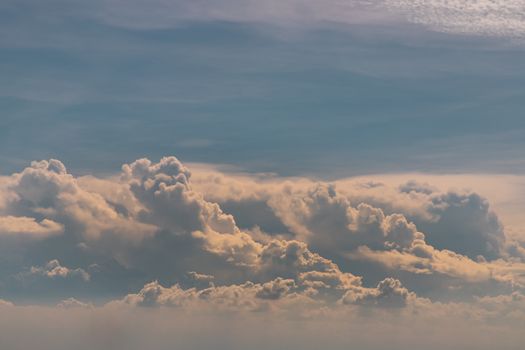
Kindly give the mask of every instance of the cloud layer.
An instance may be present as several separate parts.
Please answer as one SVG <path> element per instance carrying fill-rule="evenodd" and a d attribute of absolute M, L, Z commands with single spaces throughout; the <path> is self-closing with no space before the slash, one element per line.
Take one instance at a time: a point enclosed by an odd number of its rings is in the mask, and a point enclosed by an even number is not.
<path fill-rule="evenodd" d="M 355 0 L 345 1 L 331 0 L 327 1 L 295 0 L 278 1 L 274 0 L 258 1 L 226 0 L 216 1 L 202 0 L 189 2 L 178 0 L 155 0 L 151 1 L 137 0 L 96 0 L 89 3 L 55 0 L 49 3 L 67 17 L 75 16 L 92 19 L 114 26 L 141 30 L 174 28 L 188 22 L 232 22 L 258 25 L 263 24 L 277 25 L 283 27 L 314 27 L 336 25 L 402 25 L 411 24 L 422 25 L 431 30 L 456 34 L 522 38 L 525 33 L 524 17 L 525 9 L 523 2 L 518 0 L 455 0 L 451 1 L 443 0 Z M 5 7 L 9 10 L 17 9 L 17 4 L 7 2 Z M 32 0 L 25 0 L 24 5 L 32 4 Z"/>
<path fill-rule="evenodd" d="M 306 319 L 313 316 L 347 321 L 368 316 L 375 323 L 379 315 L 401 315 L 408 323 L 415 313 L 441 321 L 450 316 L 457 323 L 466 317 L 484 325 L 523 322 L 525 264 L 524 243 L 517 238 L 507 236 L 503 225 L 486 199 L 475 193 L 463 190 L 442 191 L 430 185 L 411 180 L 396 187 L 375 181 L 347 181 L 321 182 L 303 178 L 280 179 L 271 176 L 227 174 L 200 167 L 193 173 L 175 157 L 165 157 L 156 163 L 143 158 L 123 166 L 120 174 L 104 178 L 73 176 L 59 160 L 34 162 L 23 170 L 1 180 L 0 242 L 2 279 L 0 285 L 3 309 L 18 310 L 12 303 L 55 303 L 60 310 L 82 310 L 100 312 L 148 308 L 178 310 L 172 312 L 213 315 L 264 314 L 271 313 L 286 318 Z"/>
<path fill-rule="evenodd" d="M 118 0 L 100 1 L 104 11 L 99 13 L 101 18 L 111 24 L 131 27 L 160 28 L 171 27 L 183 21 L 197 20 L 241 22 L 246 23 L 269 23 L 283 25 L 324 25 L 336 23 L 341 24 L 389 24 L 407 22 L 423 25 L 431 30 L 459 34 L 467 34 L 509 37 L 522 37 L 525 33 L 525 5 L 520 1 L 492 1 L 486 0 L 466 1 L 462 0 L 450 1 L 441 0 L 421 1 L 393 0 L 378 0 L 326 1 L 322 2 L 303 0 L 269 1 L 241 1 L 235 0 L 217 1 L 196 1 L 189 3 L 182 1 L 157 1 L 145 3 L 139 0 L 122 2 Z"/>
<path fill-rule="evenodd" d="M 485 35 L 507 37 L 522 37 L 525 33 L 525 4 L 518 0 L 511 1 L 497 0 L 477 0 L 471 1 L 457 0 L 453 1 L 441 0 L 420 1 L 404 0 L 385 0 L 386 7 L 405 14 L 409 20 L 426 26 L 432 29 L 452 33 Z"/>
<path fill-rule="evenodd" d="M 124 295 L 152 281 L 165 285 L 180 285 L 184 288 L 214 288 L 231 285 L 249 286 L 254 295 L 268 283 L 286 284 L 285 289 L 303 297 L 337 300 L 368 300 L 374 295 L 381 295 L 381 286 L 395 286 L 390 290 L 401 290 L 400 278 L 424 299 L 439 294 L 443 300 L 462 300 L 469 297 L 472 290 L 483 289 L 490 293 L 506 293 L 522 290 L 523 242 L 506 236 L 502 224 L 486 200 L 476 193 L 465 191 L 442 192 L 431 186 L 411 181 L 395 188 L 378 182 L 346 183 L 342 181 L 329 183 L 300 179 L 279 180 L 228 175 L 206 170 L 194 174 L 175 157 L 166 157 L 157 162 L 141 159 L 123 166 L 121 174 L 111 178 L 73 177 L 58 160 L 33 162 L 30 167 L 3 180 L 1 227 L 0 237 L 4 243 L 5 259 L 2 269 L 14 278 L 3 282 L 5 293 L 13 293 L 30 274 L 51 279 L 77 277 L 90 285 L 94 294 L 104 291 Z M 61 293 L 49 285 L 46 293 Z M 426 288 L 430 278 L 433 282 L 432 291 Z M 108 280 L 115 281 L 110 289 L 106 285 Z"/>

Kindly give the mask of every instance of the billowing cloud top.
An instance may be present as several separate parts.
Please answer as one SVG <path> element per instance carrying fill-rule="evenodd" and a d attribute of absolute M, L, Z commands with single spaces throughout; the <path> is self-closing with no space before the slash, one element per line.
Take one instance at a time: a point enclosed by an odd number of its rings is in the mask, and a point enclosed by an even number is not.
<path fill-rule="evenodd" d="M 403 307 L 418 300 L 466 301 L 482 287 L 488 294 L 522 292 L 523 250 L 520 240 L 506 238 L 502 224 L 485 199 L 472 192 L 444 192 L 413 181 L 394 188 L 379 183 L 313 182 L 307 179 L 258 179 L 203 170 L 194 174 L 175 157 L 165 157 L 156 163 L 144 158 L 124 165 L 119 176 L 102 179 L 90 176 L 77 178 L 69 173 L 59 160 L 40 161 L 4 180 L 0 221 L 3 258 L 3 294 L 14 299 L 21 296 L 33 301 L 40 300 L 39 290 L 45 290 L 47 297 L 58 298 L 85 296 L 96 299 L 101 295 L 126 296 L 121 302 L 134 305 L 188 305 L 219 302 L 223 306 L 245 306 L 251 309 L 264 308 L 276 303 L 303 302 L 325 305 L 347 304 Z"/>
<path fill-rule="evenodd" d="M 56 303 L 61 310 L 121 310 L 139 308 L 164 308 L 194 313 L 261 314 L 351 319 L 377 313 L 431 315 L 441 320 L 445 317 L 472 318 L 479 322 L 522 322 L 525 263 L 524 243 L 514 237 L 507 237 L 502 224 L 485 199 L 475 193 L 462 191 L 443 192 L 431 186 L 412 181 L 397 187 L 381 183 L 344 180 L 328 183 L 296 178 L 292 179 L 228 174 L 202 168 L 193 174 L 176 157 L 165 157 L 158 162 L 142 159 L 123 165 L 121 174 L 105 178 L 74 177 L 59 160 L 33 162 L 29 167 L 2 180 L 2 207 L 0 215 L 1 284 L 2 308 L 14 309 L 13 303 Z"/>

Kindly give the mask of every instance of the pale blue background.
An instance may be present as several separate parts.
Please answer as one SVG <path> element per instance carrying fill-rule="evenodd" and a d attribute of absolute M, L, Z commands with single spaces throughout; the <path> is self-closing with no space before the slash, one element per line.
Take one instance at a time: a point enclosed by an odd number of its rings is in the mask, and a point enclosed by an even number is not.
<path fill-rule="evenodd" d="M 66 1 L 3 1 L 0 11 L 0 173 L 5 174 L 20 170 L 32 160 L 54 157 L 62 160 L 75 173 L 104 173 L 118 170 L 121 164 L 145 156 L 155 159 L 172 153 L 187 162 L 208 162 L 237 165 L 248 171 L 274 172 L 284 175 L 306 174 L 330 178 L 347 175 L 406 171 L 523 173 L 525 169 L 525 58 L 523 46 L 504 39 L 434 33 L 414 25 L 327 25 L 292 28 L 277 24 L 185 20 L 162 29 L 118 27 L 93 15 L 91 6 L 68 6 Z"/>

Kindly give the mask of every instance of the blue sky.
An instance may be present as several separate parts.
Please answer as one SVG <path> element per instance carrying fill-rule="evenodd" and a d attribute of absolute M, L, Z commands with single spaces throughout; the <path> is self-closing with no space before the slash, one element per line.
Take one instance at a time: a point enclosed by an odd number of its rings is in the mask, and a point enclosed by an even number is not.
<path fill-rule="evenodd" d="M 324 17 L 302 22 L 287 12 L 276 18 L 272 13 L 252 21 L 211 15 L 197 8 L 198 19 L 163 17 L 151 9 L 151 17 L 138 15 L 145 5 L 137 0 L 121 7 L 118 1 L 97 1 L 84 6 L 54 1 L 45 6 L 29 1 L 7 2 L 2 7 L 0 50 L 1 172 L 7 174 L 32 160 L 54 157 L 63 160 L 73 172 L 118 170 L 122 161 L 147 156 L 155 159 L 173 153 L 185 161 L 228 164 L 250 171 L 295 175 L 335 176 L 406 171 L 441 172 L 523 173 L 525 166 L 523 156 L 525 73 L 523 45 L 517 39 L 483 34 L 445 33 L 409 21 L 378 19 L 346 22 L 329 22 L 314 5 L 311 10 Z M 174 2 L 174 11 L 184 7 L 185 2 Z"/>

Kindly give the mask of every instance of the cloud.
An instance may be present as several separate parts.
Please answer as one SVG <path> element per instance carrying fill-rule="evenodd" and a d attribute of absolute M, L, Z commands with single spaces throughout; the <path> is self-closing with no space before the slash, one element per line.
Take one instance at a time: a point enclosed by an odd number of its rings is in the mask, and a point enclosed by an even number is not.
<path fill-rule="evenodd" d="M 284 280 L 279 278 L 264 284 L 255 284 L 251 282 L 246 282 L 240 285 L 218 286 L 213 286 L 200 290 L 194 288 L 183 290 L 178 284 L 166 289 L 157 282 L 153 282 L 145 285 L 143 289 L 136 294 L 131 294 L 125 297 L 122 302 L 130 305 L 151 307 L 156 306 L 185 307 L 190 310 L 202 308 L 208 308 L 212 307 L 221 310 L 226 310 L 238 312 L 243 311 L 261 311 L 269 307 L 268 300 L 274 301 L 286 298 L 295 298 L 289 292 L 294 285 L 294 280 Z"/>
<path fill-rule="evenodd" d="M 419 1 L 399 0 L 358 0 L 342 1 L 332 0 L 321 2 L 308 0 L 258 1 L 225 0 L 219 1 L 202 0 L 189 2 L 178 0 L 165 1 L 161 0 L 146 1 L 142 0 L 96 0 L 88 4 L 56 0 L 51 3 L 65 16 L 80 16 L 98 20 L 113 26 L 137 29 L 163 29 L 176 27 L 191 21 L 214 21 L 277 25 L 283 27 L 318 27 L 336 24 L 351 25 L 357 24 L 380 25 L 397 25 L 409 23 L 420 24 L 431 30 L 448 33 L 508 37 L 521 37 L 525 34 L 524 17 L 524 4 L 518 0 L 475 0 L 471 1 L 457 0 L 452 1 L 440 0 Z"/>
<path fill-rule="evenodd" d="M 63 225 L 48 219 L 44 219 L 39 222 L 35 218 L 27 217 L 3 216 L 5 217 L 0 217 L 0 235 L 11 236 L 28 236 L 32 238 L 44 238 L 50 236 L 63 234 L 64 229 Z"/>
<path fill-rule="evenodd" d="M 345 294 L 342 299 L 343 304 L 373 305 L 377 305 L 385 307 L 402 307 L 406 306 L 410 299 L 415 299 L 416 297 L 414 293 L 410 293 L 407 289 L 402 286 L 400 281 L 392 278 L 387 278 L 379 283 L 375 289 L 366 290 L 362 293 L 357 294 L 353 292 Z"/>
<path fill-rule="evenodd" d="M 193 271 L 189 271 L 191 272 L 188 272 L 188 276 L 193 280 L 198 281 L 203 281 L 208 282 L 213 281 L 214 277 L 214 276 L 211 275 L 201 274 L 198 273 Z"/>
<path fill-rule="evenodd" d="M 48 262 L 45 266 L 41 267 L 31 267 L 30 272 L 33 275 L 39 275 L 53 279 L 58 278 L 72 278 L 79 277 L 86 282 L 90 280 L 90 274 L 84 270 L 80 268 L 74 269 L 70 269 L 66 267 L 60 265 L 60 262 L 55 259 Z"/>
<path fill-rule="evenodd" d="M 184 289 L 177 285 L 165 288 L 156 281 L 147 284 L 137 293 L 128 295 L 119 301 L 114 301 L 109 305 L 117 305 L 124 304 L 143 307 L 159 307 L 164 306 L 204 311 L 217 310 L 235 312 L 289 312 L 308 313 L 316 310 L 320 311 L 324 308 L 330 308 L 334 310 L 341 305 L 387 308 L 403 308 L 418 300 L 417 296 L 404 288 L 399 280 L 388 278 L 380 282 L 376 288 L 366 288 L 358 284 L 345 286 L 344 289 L 337 290 L 335 295 L 318 294 L 317 286 L 303 280 L 298 282 L 293 279 L 279 278 L 263 283 L 246 282 L 238 285 L 212 286 L 202 289 L 192 288 Z M 322 288 L 331 288 L 327 285 Z"/>
<path fill-rule="evenodd" d="M 67 309 L 74 308 L 85 308 L 89 309 L 94 307 L 93 304 L 89 303 L 85 303 L 78 300 L 74 298 L 69 298 L 64 300 L 57 304 L 58 309 L 59 308 Z"/>
<path fill-rule="evenodd" d="M 512 37 L 523 37 L 525 33 L 525 4 L 519 0 L 472 0 L 468 1 L 460 0 L 422 0 L 417 1 L 405 0 L 384 0 L 386 7 L 405 15 L 407 19 L 415 23 L 422 24 L 434 30 L 452 33 Z"/>
<path fill-rule="evenodd" d="M 375 251 L 365 246 L 360 247 L 354 252 L 350 254 L 354 258 L 377 262 L 382 264 L 392 270 L 404 270 L 419 274 L 430 274 L 437 273 L 474 282 L 481 281 L 486 281 L 492 279 L 493 275 L 489 266 L 475 262 L 466 257 L 450 251 L 439 251 L 421 242 L 407 251 L 390 250 L 388 251 Z"/>
<path fill-rule="evenodd" d="M 503 224 L 486 198 L 471 190 L 446 188 L 442 190 L 419 181 L 406 181 L 411 178 L 425 178 L 425 175 L 412 174 L 392 176 L 376 176 L 336 180 L 330 184 L 309 182 L 304 179 L 282 179 L 267 177 L 257 182 L 245 176 L 233 175 L 232 179 L 208 171 L 196 178 L 194 184 L 206 197 L 228 207 L 231 212 L 252 220 L 243 223 L 245 227 L 256 226 L 256 212 L 249 213 L 249 210 L 269 211 L 273 213 L 273 219 L 267 213 L 263 217 L 265 227 L 281 227 L 279 232 L 284 233 L 289 232 L 309 236 L 306 220 L 312 221 L 317 231 L 322 231 L 321 225 L 332 225 L 331 230 L 345 231 L 350 219 L 355 221 L 352 225 L 355 232 L 359 225 L 359 215 L 364 215 L 365 211 L 375 211 L 375 215 L 379 215 L 380 220 L 395 220 L 399 225 L 401 216 L 392 214 L 401 214 L 406 220 L 408 238 L 416 233 L 409 233 L 408 226 L 414 224 L 418 231 L 424 232 L 427 242 L 440 249 L 449 249 L 476 259 L 481 255 L 488 259 L 494 259 L 505 255 L 510 241 L 504 231 Z M 482 190 L 488 186 L 499 189 L 488 193 L 493 197 L 496 196 L 499 204 L 509 199 L 497 197 L 501 193 L 511 194 L 517 189 L 512 190 L 498 181 L 510 181 L 517 182 L 516 178 L 495 177 L 489 184 L 487 177 L 479 177 L 457 176 L 451 179 L 451 186 L 470 187 L 474 182 Z M 426 176 L 443 186 L 447 180 L 446 176 Z M 381 236 L 380 227 L 376 227 L 377 238 Z M 349 208 L 349 218 L 345 218 L 345 208 Z M 361 224 L 361 229 L 365 229 L 365 225 Z M 239 203 L 237 207 L 231 203 Z"/>
<path fill-rule="evenodd" d="M 20 219 L 28 223 L 23 235 L 38 236 L 39 240 L 21 241 L 5 245 L 2 266 L 5 277 L 0 285 L 7 295 L 30 297 L 29 283 L 18 279 L 31 266 L 32 275 L 46 278 L 40 289 L 60 300 L 69 296 L 85 298 L 110 293 L 115 298 L 126 294 L 140 305 L 155 299 L 154 304 L 203 304 L 200 296 L 206 289 L 213 296 L 243 293 L 247 300 L 231 302 L 247 303 L 252 310 L 264 309 L 271 300 L 286 300 L 328 303 L 339 301 L 344 304 L 382 307 L 401 306 L 439 294 L 445 301 L 470 299 L 469 291 L 486 289 L 487 295 L 521 290 L 525 284 L 522 277 L 524 271 L 519 252 L 519 243 L 506 237 L 502 224 L 485 199 L 474 192 L 455 190 L 444 191 L 415 181 L 393 186 L 384 183 L 340 180 L 329 183 L 302 178 L 288 179 L 259 175 L 222 174 L 200 168 L 193 173 L 175 157 L 166 157 L 157 162 L 142 159 L 123 165 L 121 174 L 100 178 L 91 176 L 75 177 L 57 160 L 34 162 L 24 170 L 7 178 L 3 188 L 1 217 L 19 224 Z M 80 283 L 60 283 L 55 281 L 74 277 L 89 282 L 85 294 L 79 295 Z M 60 231 L 54 234 L 41 234 L 41 225 L 52 221 Z M 276 232 L 265 232 L 264 227 L 280 227 Z M 226 212 L 222 203 L 228 203 L 233 212 Z M 259 222 L 258 212 L 262 207 L 265 213 Z M 146 281 L 158 281 L 144 287 Z M 13 231 L 9 235 L 22 235 Z"/>
<path fill-rule="evenodd" d="M 11 176 L 5 189 L 5 204 L 1 214 L 0 224 L 7 228 L 6 232 L 20 236 L 41 237 L 46 235 L 55 237 L 65 251 L 77 251 L 80 256 L 82 251 L 93 249 L 117 259 L 125 260 L 125 253 L 129 250 L 128 246 L 135 246 L 144 239 L 151 236 L 156 230 L 155 226 L 135 220 L 131 213 L 115 205 L 96 192 L 92 192 L 82 188 L 75 177 L 68 173 L 66 168 L 60 161 L 52 159 L 48 161 L 35 162 L 21 172 Z M 132 206 L 134 202 L 130 202 L 127 206 Z M 65 236 L 61 238 L 56 236 Z"/>

